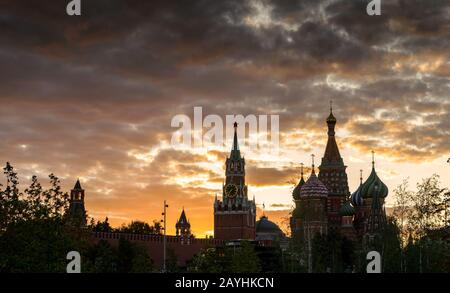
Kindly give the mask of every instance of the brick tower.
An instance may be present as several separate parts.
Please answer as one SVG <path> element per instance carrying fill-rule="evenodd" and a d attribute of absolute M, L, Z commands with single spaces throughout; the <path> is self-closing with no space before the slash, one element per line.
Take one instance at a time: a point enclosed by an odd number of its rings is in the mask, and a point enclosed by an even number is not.
<path fill-rule="evenodd" d="M 226 168 L 225 174 L 226 178 L 223 187 L 222 196 L 221 200 L 216 197 L 214 204 L 214 238 L 224 240 L 234 240 L 241 239 L 254 240 L 256 236 L 255 226 L 256 216 L 256 206 L 254 200 L 249 200 L 248 197 L 247 185 L 245 183 L 245 159 L 241 157 L 238 143 L 237 132 L 237 123 L 234 123 L 234 133 L 233 146 L 230 155 L 226 160 L 225 168 Z"/>
<path fill-rule="evenodd" d="M 190 222 L 187 218 L 185 212 L 183 207 L 183 209 L 181 215 L 179 219 L 176 224 L 176 236 L 180 236 L 182 245 L 183 244 L 190 244 L 191 232 L 190 228 L 191 228 Z"/>
<path fill-rule="evenodd" d="M 77 226 L 86 226 L 86 214 L 84 200 L 85 192 L 83 188 L 82 190 L 81 184 L 78 179 L 75 185 L 70 194 L 69 205 L 68 215 L 70 223 Z"/>
<path fill-rule="evenodd" d="M 340 154 L 338 146 L 335 137 L 335 126 L 337 121 L 332 112 L 332 105 L 330 101 L 330 113 L 326 121 L 328 126 L 328 139 L 324 156 L 319 167 L 320 171 L 318 177 L 325 185 L 329 191 L 327 203 L 328 223 L 330 229 L 339 229 L 342 220 L 339 211 L 343 204 L 350 195 L 346 171 L 346 167 Z"/>

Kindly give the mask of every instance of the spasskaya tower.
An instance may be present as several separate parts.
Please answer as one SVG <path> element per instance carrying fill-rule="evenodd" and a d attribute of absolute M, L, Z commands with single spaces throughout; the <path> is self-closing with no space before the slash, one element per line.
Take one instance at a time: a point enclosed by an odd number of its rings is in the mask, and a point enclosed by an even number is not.
<path fill-rule="evenodd" d="M 237 124 L 235 121 L 234 126 L 234 131 L 233 146 L 230 155 L 226 160 L 225 169 L 225 183 L 222 188 L 222 196 L 221 200 L 216 197 L 214 204 L 214 235 L 215 239 L 228 240 L 246 239 L 251 240 L 255 239 L 256 206 L 254 200 L 249 200 L 247 186 L 245 183 L 245 159 L 241 156 L 238 143 L 237 132 Z"/>

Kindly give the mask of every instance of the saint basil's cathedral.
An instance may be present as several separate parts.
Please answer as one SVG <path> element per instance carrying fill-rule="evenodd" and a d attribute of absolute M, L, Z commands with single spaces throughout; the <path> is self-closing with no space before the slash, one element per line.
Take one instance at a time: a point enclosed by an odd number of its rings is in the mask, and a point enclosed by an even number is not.
<path fill-rule="evenodd" d="M 360 178 L 360 184 L 358 188 L 352 195 L 349 191 L 348 180 L 346 172 L 346 167 L 339 151 L 335 136 L 335 128 L 337 121 L 333 114 L 331 106 L 330 113 L 326 121 L 328 128 L 328 139 L 323 158 L 318 169 L 319 173 L 317 176 L 314 161 L 314 154 L 310 177 L 305 182 L 302 164 L 301 177 L 292 194 L 295 205 L 290 222 L 292 239 L 301 239 L 308 244 L 316 234 L 325 235 L 331 231 L 339 233 L 350 240 L 367 244 L 380 234 L 386 223 L 386 214 L 384 206 L 384 201 L 388 194 L 388 188 L 376 174 L 374 158 L 372 160 L 372 167 L 371 174 L 363 184 L 362 171 Z"/>
<path fill-rule="evenodd" d="M 324 154 L 317 175 L 313 157 L 310 177 L 305 181 L 302 164 L 300 179 L 292 193 L 295 206 L 290 219 L 291 239 L 295 242 L 299 240 L 307 245 L 307 249 L 311 249 L 311 240 L 317 235 L 326 235 L 330 233 L 339 233 L 350 240 L 362 243 L 369 243 L 380 234 L 386 223 L 386 215 L 383 203 L 388 194 L 388 189 L 378 176 L 372 159 L 372 172 L 364 183 L 361 172 L 360 185 L 354 193 L 350 195 L 345 164 L 340 154 L 335 135 L 335 128 L 337 121 L 330 106 L 330 113 L 326 121 L 328 128 L 328 139 Z M 256 222 L 256 206 L 255 199 L 248 199 L 248 187 L 245 180 L 245 160 L 240 151 L 237 134 L 237 123 L 235 123 L 232 149 L 225 163 L 225 181 L 222 187 L 222 195 L 220 199 L 216 196 L 213 204 L 214 218 L 214 238 L 198 239 L 191 234 L 191 227 L 184 208 L 176 225 L 176 236 L 168 236 L 167 244 L 177 255 L 181 265 L 189 260 L 202 249 L 213 246 L 220 246 L 232 241 L 248 240 L 256 242 L 256 245 L 269 246 L 275 242 L 287 248 L 288 239 L 279 227 L 264 215 Z M 160 265 L 162 261 L 161 250 L 164 242 L 161 235 L 126 235 L 119 233 L 92 232 L 93 241 L 105 240 L 116 246 L 121 237 L 131 241 L 143 242 L 153 260 Z M 84 206 L 84 192 L 78 180 L 70 196 L 69 218 L 74 220 L 82 219 L 74 222 L 85 226 L 86 212 Z"/>

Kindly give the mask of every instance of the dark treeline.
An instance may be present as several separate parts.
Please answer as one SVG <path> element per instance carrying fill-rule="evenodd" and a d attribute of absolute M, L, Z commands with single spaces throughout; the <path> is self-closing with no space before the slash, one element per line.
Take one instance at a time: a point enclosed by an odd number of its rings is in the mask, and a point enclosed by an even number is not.
<path fill-rule="evenodd" d="M 53 174 L 49 175 L 49 189 L 44 189 L 36 176 L 32 177 L 30 186 L 21 191 L 19 187 L 19 178 L 11 164 L 7 163 L 3 170 L 6 180 L 6 186 L 0 185 L 0 272 L 65 272 L 67 263 L 66 256 L 69 251 L 77 251 L 81 254 L 82 272 L 154 272 L 155 268 L 152 261 L 144 247 L 121 239 L 117 248 L 113 248 L 106 241 L 101 241 L 97 244 L 93 244 L 90 237 L 92 231 L 118 232 L 129 233 L 146 233 L 161 234 L 161 224 L 156 222 L 152 225 L 137 220 L 115 229 L 110 226 L 107 220 L 95 223 L 92 218 L 88 227 L 82 227 L 73 223 L 73 219 L 68 219 L 69 197 L 67 192 L 62 191 L 58 177 Z"/>
<path fill-rule="evenodd" d="M 111 273 L 118 272 L 127 273 L 158 272 L 145 247 L 120 238 L 118 247 L 113 247 L 107 242 L 102 240 L 94 244 L 91 238 L 92 231 L 101 232 L 130 233 L 137 234 L 162 234 L 163 230 L 160 221 L 153 221 L 153 225 L 140 221 L 133 221 L 126 225 L 115 228 L 111 226 L 107 218 L 102 221 L 81 219 L 77 222 L 67 216 L 69 211 L 69 196 L 67 192 L 62 191 L 58 177 L 53 174 L 48 175 L 50 184 L 48 189 L 44 189 L 36 176 L 32 176 L 31 185 L 20 192 L 18 175 L 9 163 L 2 169 L 6 179 L 6 186 L 0 185 L 0 272 L 65 272 L 67 264 L 66 256 L 69 251 L 80 251 L 82 272 L 92 272 Z M 220 272 L 230 271 L 241 272 L 258 272 L 265 268 L 272 271 L 276 271 L 280 269 L 271 258 L 275 254 L 269 253 L 267 258 L 267 249 L 263 249 L 256 254 L 254 247 L 244 243 L 242 248 L 225 248 L 220 250 L 210 249 L 203 251 L 191 261 L 188 266 L 180 267 L 175 253 L 169 248 L 167 254 L 167 272 Z M 210 262 L 211 258 L 216 262 L 214 270 L 210 270 Z M 88 222 L 87 226 L 79 225 Z"/>

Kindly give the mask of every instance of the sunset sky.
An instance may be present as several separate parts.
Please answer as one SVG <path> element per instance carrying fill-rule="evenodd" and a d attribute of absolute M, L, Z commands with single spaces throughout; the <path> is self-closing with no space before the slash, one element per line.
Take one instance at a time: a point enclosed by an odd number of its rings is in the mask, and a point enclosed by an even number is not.
<path fill-rule="evenodd" d="M 79 177 L 86 194 L 86 207 L 90 216 L 101 220 L 108 216 L 114 226 L 133 220 L 152 221 L 161 217 L 164 198 L 169 202 L 168 219 L 169 233 L 174 233 L 175 222 L 184 206 L 195 236 L 212 235 L 214 193 L 221 194 L 225 159 L 231 147 L 230 140 L 223 147 L 173 148 L 170 143 L 174 130 L 170 122 L 175 115 L 184 114 L 193 119 L 194 106 L 203 107 L 203 114 L 230 115 L 280 115 L 280 150 L 278 155 L 245 146 L 241 137 L 241 152 L 245 156 L 249 194 L 256 197 L 260 216 L 263 202 L 268 216 L 284 228 L 292 205 L 291 190 L 299 178 L 300 162 L 310 167 L 311 153 L 316 155 L 318 165 L 325 149 L 327 132 L 325 120 L 329 113 L 329 101 L 333 100 L 333 111 L 337 119 L 337 139 L 347 170 L 351 192 L 359 185 L 359 170 L 363 169 L 365 178 L 370 174 L 371 150 L 375 150 L 377 172 L 390 189 L 388 204 L 392 204 L 392 192 L 403 179 L 410 178 L 411 188 L 420 180 L 435 173 L 440 175 L 443 186 L 450 187 L 450 118 L 450 1 L 382 1 L 382 16 L 366 16 L 366 0 L 244 1 L 187 1 L 83 0 L 81 17 L 70 17 L 65 14 L 66 0 L 0 0 L 0 164 L 10 161 L 19 173 L 23 190 L 29 184 L 31 175 L 36 174 L 44 183 L 51 172 L 60 177 L 65 190 L 71 189 Z"/>

